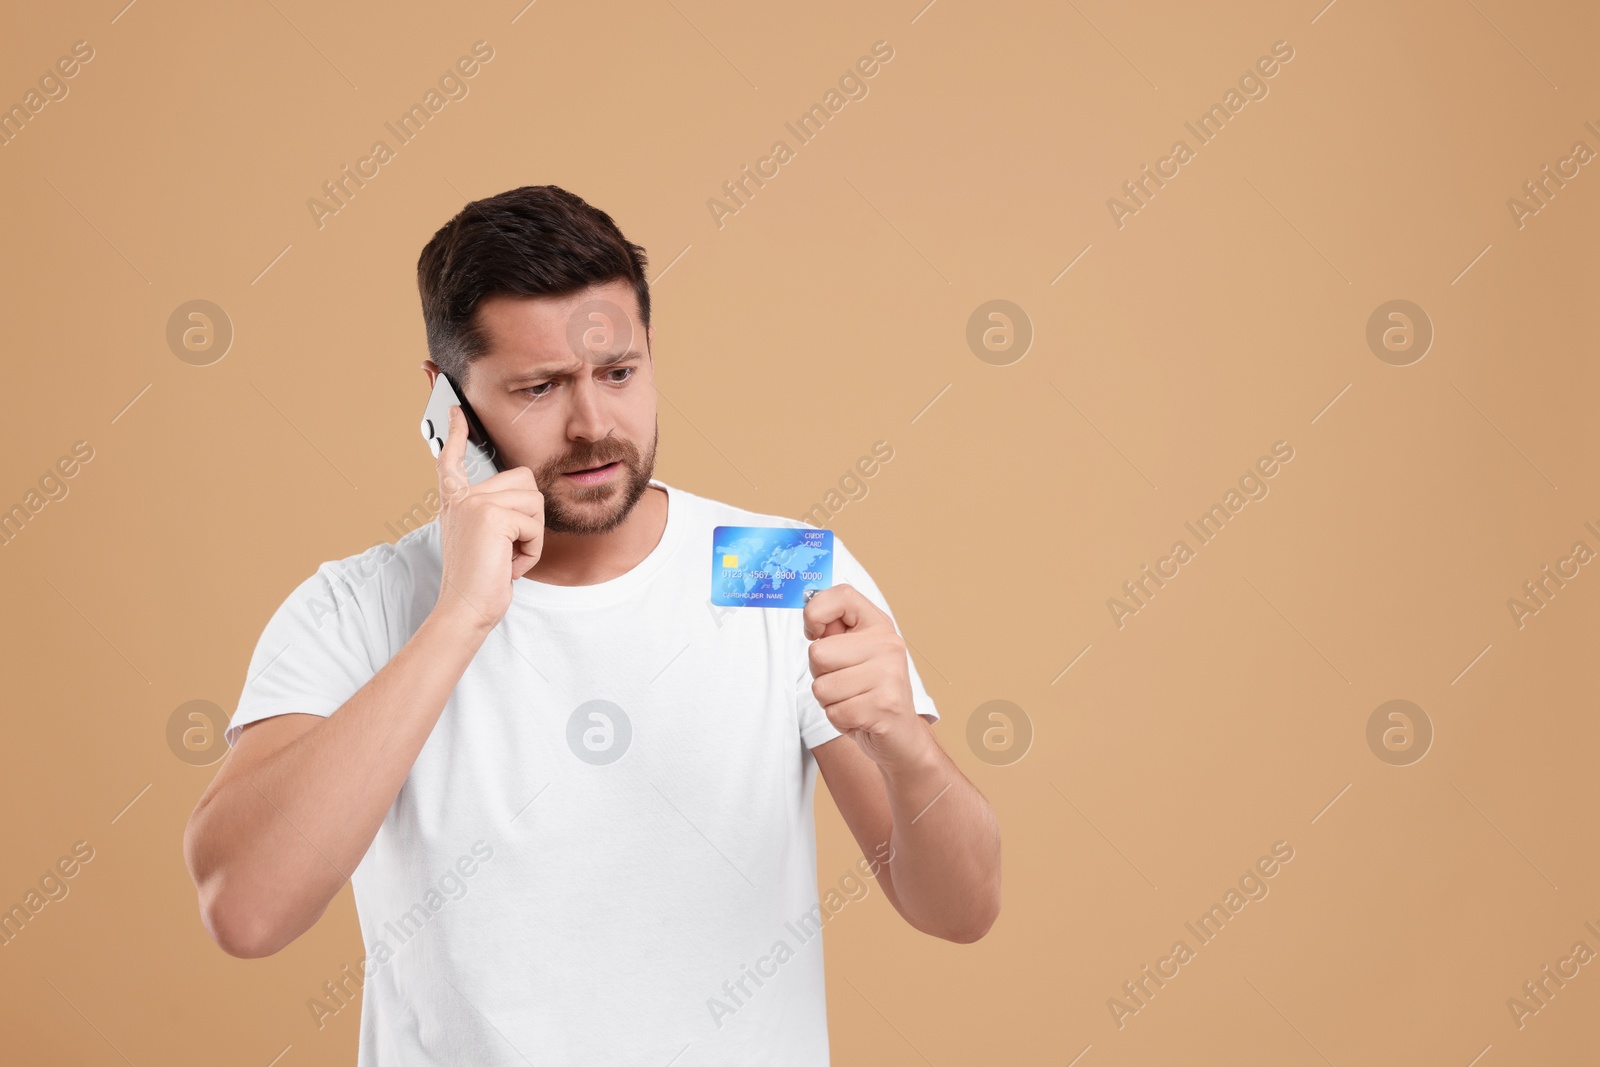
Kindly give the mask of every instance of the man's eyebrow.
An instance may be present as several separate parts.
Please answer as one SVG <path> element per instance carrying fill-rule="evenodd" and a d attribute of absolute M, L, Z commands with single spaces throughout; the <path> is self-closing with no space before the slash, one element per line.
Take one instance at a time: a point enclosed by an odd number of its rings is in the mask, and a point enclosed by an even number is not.
<path fill-rule="evenodd" d="M 585 360 L 575 364 L 571 363 L 553 364 L 537 368 L 533 371 L 515 375 L 503 380 L 503 384 L 509 385 L 529 381 L 535 381 L 571 373 L 589 361 Z M 632 349 L 597 359 L 590 365 L 597 367 L 607 367 L 633 359 L 642 358 L 643 354 Z"/>

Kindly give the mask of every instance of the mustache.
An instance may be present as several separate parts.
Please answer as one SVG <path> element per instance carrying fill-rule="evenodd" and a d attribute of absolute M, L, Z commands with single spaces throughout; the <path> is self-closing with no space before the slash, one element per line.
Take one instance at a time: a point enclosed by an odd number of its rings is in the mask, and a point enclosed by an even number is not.
<path fill-rule="evenodd" d="M 627 466 L 636 456 L 638 452 L 628 443 L 619 441 L 609 449 L 594 448 L 586 451 L 571 453 L 555 464 L 548 468 L 550 474 L 559 474 L 602 466 L 612 462 L 620 462 Z"/>

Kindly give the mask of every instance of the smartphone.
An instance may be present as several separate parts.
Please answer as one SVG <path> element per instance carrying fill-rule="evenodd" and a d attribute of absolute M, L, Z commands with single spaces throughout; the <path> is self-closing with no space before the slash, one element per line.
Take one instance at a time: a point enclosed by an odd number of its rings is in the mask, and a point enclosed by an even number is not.
<path fill-rule="evenodd" d="M 421 424 L 421 432 L 435 458 L 442 450 L 450 428 L 450 405 L 459 405 L 467 423 L 468 433 L 463 462 L 469 484 L 477 484 L 503 469 L 498 460 L 498 454 L 481 423 L 450 376 L 442 371 L 435 375 L 432 392 L 426 406 Z"/>

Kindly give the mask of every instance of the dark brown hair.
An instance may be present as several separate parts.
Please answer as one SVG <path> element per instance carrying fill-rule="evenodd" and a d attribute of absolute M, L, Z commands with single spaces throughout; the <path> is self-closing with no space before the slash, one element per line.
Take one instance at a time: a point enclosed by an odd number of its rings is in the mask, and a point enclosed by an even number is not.
<path fill-rule="evenodd" d="M 598 284 L 624 279 L 633 286 L 643 327 L 650 325 L 650 301 L 644 248 L 627 240 L 609 215 L 556 185 L 522 187 L 469 203 L 433 235 L 418 258 L 418 282 L 430 359 L 461 384 L 471 363 L 486 352 L 488 340 L 476 319 L 477 304 L 490 295 L 561 296 Z"/>

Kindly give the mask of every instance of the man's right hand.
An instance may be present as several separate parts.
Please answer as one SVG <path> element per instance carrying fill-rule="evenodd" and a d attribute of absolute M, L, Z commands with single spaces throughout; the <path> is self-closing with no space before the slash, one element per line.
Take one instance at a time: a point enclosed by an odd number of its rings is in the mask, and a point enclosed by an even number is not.
<path fill-rule="evenodd" d="M 536 564 L 542 553 L 544 530 L 544 498 L 529 467 L 518 467 L 501 471 L 476 484 L 469 484 L 464 462 L 468 424 L 458 405 L 449 407 L 449 433 L 436 461 L 441 509 L 438 518 L 443 557 L 441 591 L 433 613 L 457 618 L 485 632 L 497 625 L 509 608 L 513 583 Z"/>

